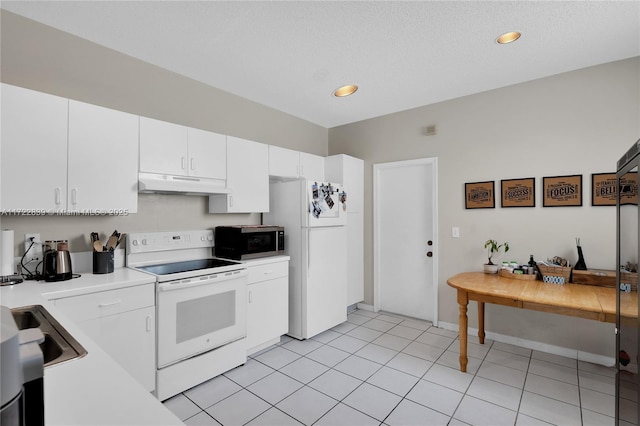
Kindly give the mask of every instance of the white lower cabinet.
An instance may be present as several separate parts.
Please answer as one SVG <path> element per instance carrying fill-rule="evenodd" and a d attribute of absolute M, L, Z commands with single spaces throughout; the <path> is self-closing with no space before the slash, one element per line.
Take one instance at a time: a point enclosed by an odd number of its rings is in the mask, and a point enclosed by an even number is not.
<path fill-rule="evenodd" d="M 289 307 L 288 290 L 288 276 L 289 260 L 277 260 L 272 263 L 265 263 L 264 258 L 256 261 L 248 261 L 248 288 L 247 295 L 248 299 L 247 322 L 247 356 L 278 342 L 281 336 L 288 332 L 288 311 Z"/>
<path fill-rule="evenodd" d="M 55 306 L 77 323 L 79 327 L 150 392 L 155 391 L 155 284 L 151 283 L 143 285 L 54 300 Z"/>

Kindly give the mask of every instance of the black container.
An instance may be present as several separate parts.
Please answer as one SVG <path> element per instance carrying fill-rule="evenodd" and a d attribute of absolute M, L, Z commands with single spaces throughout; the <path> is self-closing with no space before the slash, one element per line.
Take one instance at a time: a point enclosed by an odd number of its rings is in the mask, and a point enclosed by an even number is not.
<path fill-rule="evenodd" d="M 114 272 L 114 251 L 95 252 L 94 250 L 93 255 L 93 274 L 105 274 Z"/>

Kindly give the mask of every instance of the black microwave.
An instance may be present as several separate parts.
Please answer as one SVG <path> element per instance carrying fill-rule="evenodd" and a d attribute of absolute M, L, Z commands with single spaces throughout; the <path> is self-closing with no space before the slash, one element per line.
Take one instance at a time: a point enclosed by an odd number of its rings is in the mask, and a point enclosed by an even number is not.
<path fill-rule="evenodd" d="M 284 235 L 284 228 L 279 226 L 261 225 L 240 225 L 238 226 L 220 226 L 215 228 L 214 237 L 214 248 L 216 257 L 238 260 L 243 260 L 276 255 L 283 255 L 285 250 Z"/>

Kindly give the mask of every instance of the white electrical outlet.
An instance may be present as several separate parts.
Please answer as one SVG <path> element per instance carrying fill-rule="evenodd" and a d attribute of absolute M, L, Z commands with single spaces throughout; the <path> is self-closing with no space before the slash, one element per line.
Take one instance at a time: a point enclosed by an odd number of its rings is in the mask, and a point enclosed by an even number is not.
<path fill-rule="evenodd" d="M 43 251 L 41 239 L 40 234 L 25 234 L 25 251 L 26 255 L 24 261 L 25 264 L 32 262 L 38 263 L 43 260 Z M 31 245 L 33 241 L 33 246 Z"/>

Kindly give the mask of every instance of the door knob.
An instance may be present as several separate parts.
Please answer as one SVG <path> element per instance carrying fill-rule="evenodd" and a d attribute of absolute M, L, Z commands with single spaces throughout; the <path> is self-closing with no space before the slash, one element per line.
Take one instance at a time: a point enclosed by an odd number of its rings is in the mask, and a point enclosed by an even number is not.
<path fill-rule="evenodd" d="M 427 257 L 431 257 L 433 256 L 433 252 L 431 251 L 427 252 Z"/>
<path fill-rule="evenodd" d="M 427 242 L 428 246 L 432 246 L 433 244 L 434 243 L 430 240 Z"/>

